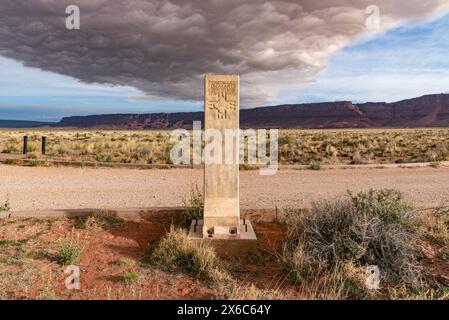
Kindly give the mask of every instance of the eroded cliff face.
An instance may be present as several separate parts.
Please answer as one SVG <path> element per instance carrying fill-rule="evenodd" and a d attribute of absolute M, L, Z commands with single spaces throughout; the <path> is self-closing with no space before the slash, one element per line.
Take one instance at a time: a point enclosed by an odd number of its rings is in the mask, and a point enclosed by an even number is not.
<path fill-rule="evenodd" d="M 240 124 L 242 128 L 364 128 L 387 127 L 440 127 L 449 126 L 449 94 L 437 94 L 391 103 L 380 102 L 376 103 L 371 102 L 360 104 L 355 104 L 349 101 L 322 103 L 285 105 L 247 109 L 241 109 L 240 114 Z M 203 121 L 203 112 L 191 112 L 187 113 L 122 114 L 118 114 L 68 117 L 63 119 L 55 126 L 64 127 L 98 128 L 109 129 L 159 129 L 192 128 L 192 121 Z"/>

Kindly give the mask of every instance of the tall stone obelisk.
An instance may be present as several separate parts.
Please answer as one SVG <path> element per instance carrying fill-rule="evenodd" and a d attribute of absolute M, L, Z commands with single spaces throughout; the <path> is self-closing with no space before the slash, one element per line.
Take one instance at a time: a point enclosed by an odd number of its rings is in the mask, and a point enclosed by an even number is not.
<path fill-rule="evenodd" d="M 239 200 L 239 152 L 240 148 L 239 139 L 239 75 L 206 75 L 204 87 L 204 106 L 205 110 L 204 139 L 205 144 L 204 151 L 204 215 L 202 220 L 193 220 L 189 232 L 189 239 L 195 243 L 201 244 L 205 240 L 215 247 L 217 253 L 221 255 L 240 255 L 257 249 L 257 238 L 250 221 L 246 219 L 240 219 Z"/>
<path fill-rule="evenodd" d="M 239 187 L 239 142 L 238 138 L 239 130 L 239 75 L 205 75 L 204 94 L 205 136 L 208 137 L 208 129 L 212 132 L 210 140 L 216 139 L 215 146 L 221 145 L 221 152 L 214 150 L 212 152 L 219 152 L 218 157 L 222 161 L 217 161 L 216 154 L 212 154 L 213 161 L 205 158 L 204 181 L 204 216 L 203 235 L 212 237 L 240 234 Z M 205 150 L 205 157 L 211 155 Z"/>

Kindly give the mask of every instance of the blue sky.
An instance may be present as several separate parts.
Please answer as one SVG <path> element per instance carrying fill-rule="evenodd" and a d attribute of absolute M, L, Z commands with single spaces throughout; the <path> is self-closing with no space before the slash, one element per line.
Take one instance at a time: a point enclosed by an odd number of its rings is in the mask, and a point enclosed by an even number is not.
<path fill-rule="evenodd" d="M 373 101 L 382 101 L 391 102 L 428 94 L 449 92 L 449 61 L 448 57 L 449 47 L 449 14 L 437 20 L 401 27 L 370 40 L 360 41 L 345 48 L 332 58 L 327 68 L 317 77 L 315 82 L 307 86 L 298 92 L 284 92 L 284 102 L 291 100 L 313 102 L 343 100 L 350 100 L 356 102 Z"/>
<path fill-rule="evenodd" d="M 2 77 L 0 77 L 0 119 L 13 120 L 59 121 L 63 116 L 115 113 L 140 113 L 176 111 L 200 111 L 201 103 L 192 101 L 150 100 L 137 99 L 145 95 L 140 91 L 131 87 L 110 86 L 95 84 L 85 84 L 73 78 L 33 68 L 28 68 L 13 60 L 0 57 L 0 70 L 2 70 Z"/>
<path fill-rule="evenodd" d="M 315 82 L 293 91 L 282 92 L 275 103 L 295 103 L 346 100 L 357 102 L 370 101 L 395 101 L 427 94 L 449 92 L 449 61 L 448 57 L 449 47 L 449 14 L 438 20 L 402 27 L 368 40 L 360 40 L 345 48 L 333 57 L 326 68 L 317 77 Z M 167 100 L 145 100 L 133 98 L 144 96 L 143 92 L 131 87 L 125 87 L 85 84 L 69 77 L 26 67 L 18 62 L 0 57 L 0 119 L 15 119 L 49 121 L 58 121 L 62 116 L 113 113 L 136 113 L 191 111 L 198 111 L 202 109 L 202 102 Z"/>

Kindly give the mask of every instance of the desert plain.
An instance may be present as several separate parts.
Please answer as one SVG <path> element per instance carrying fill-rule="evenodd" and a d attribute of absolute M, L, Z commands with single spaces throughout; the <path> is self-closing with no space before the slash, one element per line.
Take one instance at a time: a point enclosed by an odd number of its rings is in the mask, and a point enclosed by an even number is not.
<path fill-rule="evenodd" d="M 240 206 L 243 212 L 250 212 L 258 238 L 258 251 L 244 257 L 218 257 L 209 248 L 193 249 L 185 240 L 183 231 L 189 218 L 201 211 L 202 168 L 171 166 L 168 155 L 172 145 L 168 131 L 127 131 L 55 130 L 48 129 L 0 130 L 0 209 L 2 216 L 0 223 L 0 298 L 7 299 L 381 299 L 447 299 L 449 292 L 449 220 L 447 216 L 449 196 L 449 129 L 283 130 L 279 140 L 280 171 L 271 176 L 262 176 L 256 167 L 242 165 L 240 172 Z M 364 285 L 365 268 L 367 264 L 381 263 L 382 282 L 379 288 L 368 291 Z M 67 290 L 65 268 L 73 263 L 81 268 L 81 290 Z M 115 210 L 127 209 L 144 211 L 149 208 L 170 208 L 174 209 L 145 215 L 137 220 L 114 215 Z M 79 209 L 92 214 L 76 217 L 39 218 L 40 213 L 62 209 Z M 366 231 L 352 230 L 358 223 L 372 223 L 383 239 L 375 239 Z M 328 244 L 337 241 L 345 236 L 344 246 L 332 254 L 326 250 Z M 27 155 L 22 155 L 22 137 L 29 136 Z M 41 136 L 47 136 L 46 155 L 40 153 Z M 316 237 L 326 239 L 316 249 Z M 29 217 L 15 217 L 15 214 L 33 215 Z M 302 230 L 299 239 L 295 227 Z M 375 220 L 386 214 L 386 220 Z M 298 246 L 298 241 L 303 242 L 307 247 Z M 354 241 L 355 247 L 346 246 Z"/>

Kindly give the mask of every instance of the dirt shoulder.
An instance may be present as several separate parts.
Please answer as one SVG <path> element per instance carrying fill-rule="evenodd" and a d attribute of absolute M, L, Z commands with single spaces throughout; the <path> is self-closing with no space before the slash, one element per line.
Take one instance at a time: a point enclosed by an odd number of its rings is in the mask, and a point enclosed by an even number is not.
<path fill-rule="evenodd" d="M 184 198 L 189 193 L 191 183 L 202 185 L 202 169 L 141 170 L 108 168 L 28 167 L 0 165 L 0 200 L 10 199 L 12 211 L 58 209 L 155 207 L 166 207 L 181 206 Z M 242 208 L 280 208 L 290 205 L 309 206 L 311 201 L 323 198 L 333 198 L 344 194 L 348 189 L 354 191 L 376 188 L 396 188 L 403 192 L 407 200 L 420 207 L 438 206 L 449 199 L 449 167 L 432 168 L 388 168 L 340 169 L 319 171 L 283 169 L 273 176 L 261 176 L 258 171 L 241 171 L 240 176 L 240 200 Z"/>

